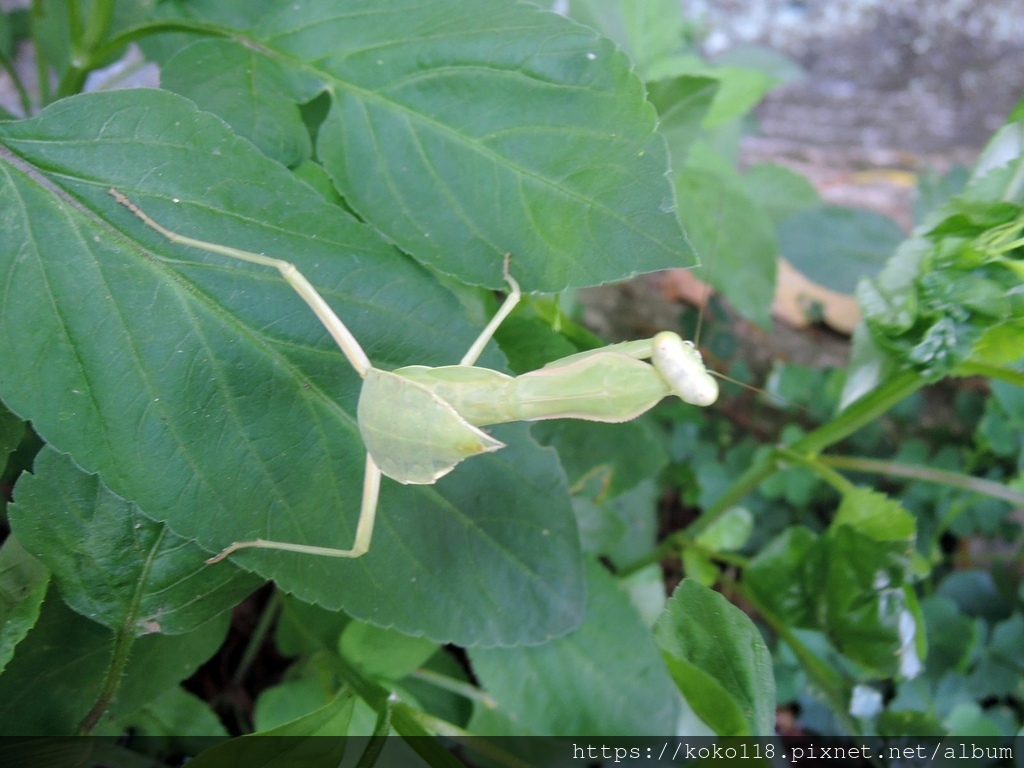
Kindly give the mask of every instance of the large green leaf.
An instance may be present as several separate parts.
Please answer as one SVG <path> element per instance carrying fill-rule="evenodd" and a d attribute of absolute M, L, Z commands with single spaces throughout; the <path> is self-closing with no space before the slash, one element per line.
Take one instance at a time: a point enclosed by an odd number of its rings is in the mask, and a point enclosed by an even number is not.
<path fill-rule="evenodd" d="M 868 210 L 836 206 L 819 206 L 797 212 L 780 222 L 778 230 L 780 251 L 800 272 L 812 280 L 832 290 L 847 294 L 853 294 L 859 280 L 877 275 L 889 257 L 904 238 L 902 228 L 891 218 Z"/>
<path fill-rule="evenodd" d="M 682 706 L 650 635 L 621 586 L 594 562 L 588 568 L 588 595 L 587 618 L 581 627 L 569 635 L 537 647 L 506 649 L 473 649 L 470 654 L 473 668 L 484 689 L 499 703 L 499 712 L 510 720 L 516 733 L 527 735 L 580 735 L 626 736 L 657 735 L 675 732 Z M 483 734 L 471 724 L 470 730 Z"/>
<path fill-rule="evenodd" d="M 136 637 L 152 633 L 179 634 L 193 630 L 217 614 L 226 611 L 259 586 L 260 581 L 233 564 L 215 568 L 203 567 L 204 550 L 142 515 L 135 506 L 106 490 L 97 476 L 83 473 L 70 459 L 46 447 L 36 459 L 33 475 L 24 475 L 17 484 L 17 503 L 10 507 L 11 526 L 20 541 L 50 569 L 65 601 L 77 612 L 108 627 Z"/>
<path fill-rule="evenodd" d="M 743 187 L 741 178 L 731 170 L 689 166 L 677 175 L 675 183 L 681 206 L 681 217 L 702 263 L 699 275 L 720 290 L 744 317 L 766 328 L 771 324 L 770 310 L 775 288 L 777 248 L 773 224 L 769 216 L 755 205 Z"/>
<path fill-rule="evenodd" d="M 140 510 L 211 552 L 252 537 L 350 547 L 360 499 L 364 454 L 354 417 L 359 381 L 310 311 L 276 273 L 168 243 L 107 196 L 108 186 L 120 189 L 167 226 L 204 239 L 291 258 L 339 311 L 374 362 L 384 368 L 415 363 L 433 365 L 456 362 L 475 336 L 456 299 L 421 268 L 229 131 L 223 121 L 166 92 L 138 90 L 80 96 L 60 102 L 31 120 L 0 125 L 0 286 L 1 398 L 47 441 Z M 572 629 L 582 617 L 583 587 L 576 531 L 560 469 L 551 452 L 537 447 L 522 424 L 494 430 L 509 448 L 474 460 L 433 486 L 401 486 L 386 480 L 371 553 L 355 561 L 253 550 L 237 553 L 234 561 L 278 582 L 285 591 L 377 624 L 466 645 L 537 642 Z"/>
<path fill-rule="evenodd" d="M 513 253 L 513 271 L 525 288 L 552 291 L 620 279 L 641 272 L 694 263 L 675 215 L 665 142 L 655 131 L 656 115 L 627 57 L 594 31 L 527 4 L 496 0 L 389 0 L 373 3 L 372 13 L 361 0 L 279 0 L 245 31 L 230 30 L 230 40 L 205 40 L 171 58 L 164 70 L 164 83 L 226 118 L 240 132 L 292 162 L 304 155 L 295 138 L 301 128 L 295 106 L 320 91 L 329 97 L 330 107 L 318 133 L 316 153 L 349 205 L 360 215 L 415 258 L 465 282 L 501 288 L 503 255 Z"/>
<path fill-rule="evenodd" d="M 677 75 L 693 64 L 694 52 L 687 50 L 687 27 L 679 4 L 673 0 L 646 0 L 640 3 L 633 0 L 570 0 L 568 4 L 570 16 L 598 30 L 612 39 L 630 55 L 642 77 L 648 81 Z"/>

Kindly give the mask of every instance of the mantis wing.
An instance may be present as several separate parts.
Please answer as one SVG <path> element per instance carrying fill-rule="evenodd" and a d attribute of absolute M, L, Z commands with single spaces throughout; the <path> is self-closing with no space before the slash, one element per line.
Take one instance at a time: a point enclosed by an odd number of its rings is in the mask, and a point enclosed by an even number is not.
<path fill-rule="evenodd" d="M 451 405 L 423 385 L 399 375 L 371 368 L 365 377 L 358 406 L 358 420 L 362 438 L 367 450 L 383 474 L 403 484 L 430 484 L 451 471 L 463 460 L 479 453 L 496 451 L 505 445 L 463 419 Z"/>

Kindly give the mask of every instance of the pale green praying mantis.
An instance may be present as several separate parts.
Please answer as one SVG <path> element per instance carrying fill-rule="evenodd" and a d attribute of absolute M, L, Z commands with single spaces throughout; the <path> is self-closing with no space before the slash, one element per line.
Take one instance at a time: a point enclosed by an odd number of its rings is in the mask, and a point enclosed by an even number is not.
<path fill-rule="evenodd" d="M 693 406 L 710 406 L 718 397 L 718 384 L 708 372 L 695 345 L 672 332 L 662 332 L 647 340 L 620 343 L 558 359 L 538 370 L 515 377 L 474 365 L 489 341 L 520 300 L 522 291 L 510 272 L 509 256 L 505 258 L 504 275 L 510 290 L 502 305 L 457 365 L 440 367 L 410 366 L 387 372 L 374 367 L 354 336 L 308 280 L 289 262 L 184 236 L 163 227 L 114 188 L 108 192 L 146 224 L 173 242 L 263 266 L 276 268 L 318 318 L 363 381 L 357 412 L 358 427 L 367 452 L 361 507 L 351 550 L 259 539 L 234 543 L 205 562 L 214 563 L 241 549 L 253 547 L 353 559 L 370 550 L 382 474 L 404 484 L 433 484 L 469 457 L 505 447 L 480 427 L 507 422 L 569 418 L 611 423 L 631 421 L 672 393 Z"/>

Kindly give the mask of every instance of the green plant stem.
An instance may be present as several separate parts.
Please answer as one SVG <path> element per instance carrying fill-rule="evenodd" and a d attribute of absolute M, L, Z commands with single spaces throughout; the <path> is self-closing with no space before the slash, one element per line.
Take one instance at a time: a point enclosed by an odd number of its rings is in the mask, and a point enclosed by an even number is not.
<path fill-rule="evenodd" d="M 89 73 L 105 59 L 97 54 L 97 49 L 108 30 L 113 16 L 114 0 L 93 0 L 90 6 L 89 16 L 83 28 L 76 10 L 72 11 L 69 24 L 72 38 L 72 53 L 70 66 L 61 79 L 57 93 L 58 97 L 66 97 L 81 91 Z M 77 10 L 77 5 L 73 2 L 68 5 Z"/>
<path fill-rule="evenodd" d="M 743 570 L 749 563 L 749 558 L 737 554 L 717 551 L 704 546 L 685 535 L 686 531 L 679 531 L 665 540 L 672 542 L 672 548 L 666 548 L 663 543 L 643 557 L 620 568 L 616 568 L 615 575 L 619 578 L 626 578 L 662 559 L 688 549 L 708 558 Z"/>
<path fill-rule="evenodd" d="M 818 456 L 815 461 L 834 468 L 902 477 L 960 488 L 1005 501 L 1018 506 L 1024 506 L 1024 494 L 1016 491 L 1002 484 L 964 474 L 862 457 L 844 456 Z"/>
<path fill-rule="evenodd" d="M 824 457 L 797 453 L 791 449 L 779 446 L 775 451 L 778 456 L 788 461 L 804 466 L 817 474 L 830 485 L 840 494 L 845 494 L 854 489 L 854 484 L 839 473 L 831 469 Z"/>
<path fill-rule="evenodd" d="M 32 104 L 27 89 L 18 74 L 13 61 L 0 50 L 0 68 L 8 72 L 12 83 L 18 95 L 24 118 L 31 115 Z"/>
<path fill-rule="evenodd" d="M 748 590 L 742 590 L 745 597 L 756 607 L 758 614 L 769 626 L 793 651 L 807 672 L 828 699 L 831 709 L 850 733 L 859 735 L 861 730 L 855 720 L 848 715 L 849 695 L 849 685 L 832 667 L 812 652 L 796 635 L 791 628 L 770 611 L 753 599 Z"/>
<path fill-rule="evenodd" d="M 238 40 L 255 49 L 263 48 L 257 41 L 242 37 L 238 31 L 229 29 L 211 24 L 183 19 L 144 23 L 128 29 L 96 47 L 93 55 L 95 59 L 102 60 L 114 55 L 127 45 L 157 34 L 178 32 Z"/>
<path fill-rule="evenodd" d="M 266 637 L 278 615 L 283 604 L 282 594 L 275 590 L 264 608 L 257 624 L 249 639 L 242 657 L 231 679 L 232 685 L 241 686 L 252 664 L 264 643 Z"/>
<path fill-rule="evenodd" d="M 1005 367 L 976 362 L 967 362 L 957 367 L 956 375 L 969 376 L 975 375 L 1003 381 L 1018 387 L 1024 388 L 1024 372 L 1015 370 Z"/>
<path fill-rule="evenodd" d="M 49 104 L 50 98 L 49 73 L 45 54 L 45 50 L 39 35 L 40 19 L 44 18 L 47 13 L 42 0 L 32 0 L 31 15 L 31 25 L 32 48 L 34 56 L 40 105 Z"/>
<path fill-rule="evenodd" d="M 419 669 L 412 672 L 411 677 L 479 703 L 488 709 L 496 709 L 498 704 L 491 696 L 475 686 L 428 669 Z"/>
<path fill-rule="evenodd" d="M 71 0 L 64 3 L 67 10 L 67 23 L 70 39 L 74 45 L 80 39 L 82 32 L 82 21 L 80 4 Z"/>
<path fill-rule="evenodd" d="M 334 666 L 340 677 L 357 695 L 379 715 L 389 708 L 391 725 L 398 734 L 409 738 L 409 745 L 430 765 L 442 768 L 462 766 L 436 739 L 415 737 L 429 737 L 438 732 L 435 726 L 447 731 L 453 729 L 462 730 L 451 724 L 428 715 L 408 705 L 386 688 L 366 676 L 343 657 L 337 656 L 334 660 Z"/>
<path fill-rule="evenodd" d="M 391 730 L 392 707 L 388 706 L 379 713 L 368 743 L 357 763 L 356 768 L 371 768 L 376 765 L 383 750 Z"/>
<path fill-rule="evenodd" d="M 103 684 L 93 706 L 80 722 L 76 730 L 76 735 L 88 735 L 97 724 L 107 710 L 119 687 L 134 643 L 138 636 L 136 632 L 136 621 L 142 596 L 142 590 L 136 590 L 124 622 L 115 632 L 112 654 L 108 664 Z M 167 532 L 165 527 L 153 545 L 144 570 L 139 579 L 139 585 L 144 584 L 147 576 L 153 564 L 153 558 Z"/>
<path fill-rule="evenodd" d="M 400 709 L 420 726 L 430 732 L 450 738 L 466 738 L 471 740 L 464 743 L 466 747 L 479 755 L 487 758 L 490 763 L 511 768 L 529 768 L 529 764 L 512 754 L 491 743 L 485 738 L 476 737 L 476 735 L 449 722 L 400 702 L 394 706 L 396 710 Z"/>
<path fill-rule="evenodd" d="M 80 722 L 76 730 L 75 736 L 88 736 L 106 712 L 118 689 L 136 636 L 128 621 L 115 634 L 111 658 L 106 671 L 103 685 L 93 706 Z"/>
<path fill-rule="evenodd" d="M 115 4 L 114 0 L 93 0 L 90 7 L 90 13 L 83 33 L 80 40 L 81 47 L 86 51 L 91 52 L 98 46 L 108 30 L 112 20 Z"/>

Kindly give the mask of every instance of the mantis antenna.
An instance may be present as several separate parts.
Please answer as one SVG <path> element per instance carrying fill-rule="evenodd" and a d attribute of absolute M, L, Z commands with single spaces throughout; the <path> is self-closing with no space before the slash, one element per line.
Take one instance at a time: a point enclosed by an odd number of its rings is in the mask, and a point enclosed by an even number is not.
<path fill-rule="evenodd" d="M 699 347 L 706 312 L 714 289 L 711 279 L 718 252 L 723 206 L 721 199 L 716 212 L 715 223 L 715 234 L 707 262 L 706 275 L 700 280 L 704 285 L 702 297 L 699 304 L 698 314 L 694 332 L 693 347 Z M 793 405 L 780 396 L 764 389 L 744 382 L 712 369 L 708 369 L 708 373 L 718 379 L 725 381 L 759 395 L 764 395 L 783 405 Z M 684 227 L 683 234 L 692 251 L 696 254 L 698 250 Z M 800 410 L 811 413 L 806 407 L 796 404 Z"/>

